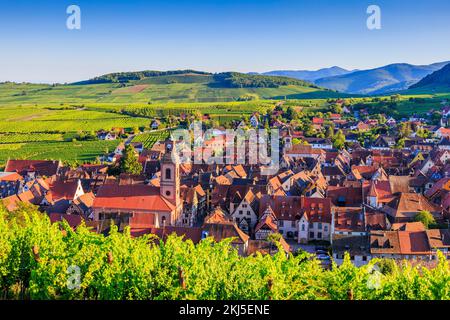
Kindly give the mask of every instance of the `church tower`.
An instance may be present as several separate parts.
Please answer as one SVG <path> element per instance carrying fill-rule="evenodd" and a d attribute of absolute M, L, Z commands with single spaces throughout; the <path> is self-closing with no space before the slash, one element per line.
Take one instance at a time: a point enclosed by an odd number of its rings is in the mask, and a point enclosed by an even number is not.
<path fill-rule="evenodd" d="M 181 202 L 180 199 L 180 174 L 179 163 L 173 161 L 172 156 L 172 144 L 166 144 L 166 152 L 163 157 L 161 161 L 161 166 L 160 189 L 160 195 L 164 197 L 174 205 L 175 205 L 178 211 Z"/>

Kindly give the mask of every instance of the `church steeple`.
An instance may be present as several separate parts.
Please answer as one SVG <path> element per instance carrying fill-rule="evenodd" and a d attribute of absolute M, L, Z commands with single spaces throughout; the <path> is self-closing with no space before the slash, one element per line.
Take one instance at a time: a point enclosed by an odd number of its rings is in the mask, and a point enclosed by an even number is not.
<path fill-rule="evenodd" d="M 178 208 L 180 204 L 180 172 L 179 165 L 178 161 L 173 161 L 172 156 L 172 145 L 166 144 L 166 152 L 163 157 L 161 161 L 160 193 L 161 195 L 168 200 Z"/>

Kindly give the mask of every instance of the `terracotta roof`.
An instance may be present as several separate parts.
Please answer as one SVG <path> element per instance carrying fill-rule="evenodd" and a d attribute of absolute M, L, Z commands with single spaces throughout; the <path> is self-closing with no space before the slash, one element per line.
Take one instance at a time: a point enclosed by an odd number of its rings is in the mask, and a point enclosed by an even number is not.
<path fill-rule="evenodd" d="M 391 191 L 394 194 L 400 192 L 409 192 L 409 190 L 410 182 L 412 178 L 409 176 L 396 176 L 390 175 L 389 178 L 390 185 Z"/>
<path fill-rule="evenodd" d="M 225 212 L 221 209 L 220 208 L 216 208 L 212 213 L 205 218 L 204 223 L 219 223 L 230 222 L 231 220 L 231 218 L 227 216 Z"/>
<path fill-rule="evenodd" d="M 424 231 L 415 232 L 405 231 L 384 231 L 382 232 L 377 232 L 371 233 L 370 240 L 372 254 L 386 254 L 409 255 L 425 255 L 430 253 L 430 247 L 428 242 L 427 233 Z"/>
<path fill-rule="evenodd" d="M 377 197 L 377 201 L 381 203 L 385 203 L 389 202 L 393 199 L 393 195 L 391 191 L 391 185 L 389 181 L 381 181 L 375 180 L 377 181 L 372 181 L 370 182 L 370 186 L 368 196 L 372 196 Z"/>
<path fill-rule="evenodd" d="M 314 124 L 322 124 L 324 123 L 324 119 L 323 118 L 313 117 L 312 122 Z"/>
<path fill-rule="evenodd" d="M 365 232 L 364 217 L 362 210 L 362 208 L 358 207 L 334 207 L 335 217 L 334 222 L 335 226 L 335 230 L 339 231 L 352 232 Z"/>
<path fill-rule="evenodd" d="M 408 223 L 396 223 L 392 224 L 391 229 L 393 231 L 398 231 L 396 230 L 403 231 L 425 231 L 426 229 L 422 222 L 410 222 Z"/>
<path fill-rule="evenodd" d="M 291 149 L 286 150 L 285 154 L 286 153 L 288 155 L 298 155 L 296 154 L 305 155 L 315 155 L 326 154 L 324 153 L 326 152 L 321 149 L 313 149 L 312 146 L 308 145 L 296 144 L 297 145 L 293 145 Z"/>
<path fill-rule="evenodd" d="M 23 177 L 17 173 L 16 172 L 10 173 L 12 172 L 0 172 L 0 181 L 10 182 L 14 181 L 23 180 Z"/>
<path fill-rule="evenodd" d="M 18 205 L 21 201 L 17 195 L 13 195 L 0 200 L 8 211 L 13 211 L 17 209 L 18 207 Z"/>
<path fill-rule="evenodd" d="M 207 232 L 208 236 L 213 237 L 215 241 L 219 242 L 224 239 L 231 238 L 235 238 L 232 243 L 237 244 L 244 244 L 249 240 L 249 236 L 242 231 L 234 222 L 223 222 L 219 223 L 205 223 L 202 229 Z"/>
<path fill-rule="evenodd" d="M 362 178 L 369 179 L 371 179 L 374 174 L 378 169 L 378 167 L 374 166 L 352 166 L 351 170 L 356 179 L 358 179 L 358 180 Z"/>
<path fill-rule="evenodd" d="M 343 186 L 329 186 L 327 189 L 327 197 L 330 198 L 334 205 L 337 205 L 345 202 L 345 206 L 357 206 L 362 204 L 362 187 L 351 186 L 347 187 Z"/>
<path fill-rule="evenodd" d="M 175 209 L 174 205 L 160 195 L 160 189 L 156 187 L 152 187 L 144 185 L 104 185 L 100 187 L 94 202 L 93 208 L 102 208 L 137 211 L 161 211 L 170 212 Z"/>
<path fill-rule="evenodd" d="M 56 174 L 60 165 L 59 161 L 35 160 L 8 160 L 6 165 L 5 172 L 17 172 L 23 175 L 28 173 L 26 172 L 32 171 L 36 172 L 40 175 L 47 176 L 52 176 Z"/>
<path fill-rule="evenodd" d="M 370 250 L 369 241 L 369 236 L 354 236 L 342 235 L 334 234 L 333 237 L 333 242 L 332 246 L 333 248 L 333 252 L 340 254 L 347 252 L 351 255 L 368 255 Z"/>
<path fill-rule="evenodd" d="M 60 181 L 56 181 L 52 183 L 51 183 L 49 187 L 50 187 L 50 191 L 52 200 L 57 200 L 62 199 L 73 200 L 78 187 L 78 181 L 72 181 L 66 182 Z"/>
<path fill-rule="evenodd" d="M 442 213 L 442 209 L 430 203 L 423 195 L 414 193 L 401 193 L 398 197 L 386 204 L 382 209 L 391 216 L 395 218 L 405 218 L 412 219 L 419 211 L 425 210 L 430 212 L 436 215 Z"/>
<path fill-rule="evenodd" d="M 302 208 L 304 213 L 306 213 L 310 222 L 318 222 L 331 223 L 332 218 L 331 213 L 331 199 L 327 198 L 324 199 L 320 198 L 312 198 L 302 197 Z"/>
<path fill-rule="evenodd" d="M 220 185 L 231 185 L 232 181 L 228 178 L 226 176 L 220 175 L 222 176 L 218 176 L 215 178 L 215 182 Z"/>
<path fill-rule="evenodd" d="M 79 215 L 73 215 L 57 213 L 50 213 L 49 216 L 51 223 L 60 222 L 64 220 L 74 229 L 75 229 L 81 224 L 84 219 Z"/>
<path fill-rule="evenodd" d="M 430 246 L 433 249 L 445 248 L 450 249 L 450 230 L 446 229 L 431 229 L 426 231 Z"/>
<path fill-rule="evenodd" d="M 293 196 L 275 196 L 263 195 L 260 201 L 259 212 L 259 216 L 262 216 L 268 207 L 270 206 L 275 214 L 276 218 L 279 220 L 289 220 L 293 221 L 297 220 L 301 217 L 302 211 L 301 201 L 301 197 Z"/>
<path fill-rule="evenodd" d="M 265 227 L 269 228 L 271 231 L 276 232 L 278 231 L 278 227 L 273 215 L 271 214 L 267 214 L 264 218 L 259 221 L 255 228 L 255 232 L 256 232 Z"/>
<path fill-rule="evenodd" d="M 92 207 L 94 202 L 95 197 L 93 193 L 91 192 L 90 192 L 82 195 L 76 199 L 74 201 L 75 204 L 82 204 L 88 208 Z"/>
<path fill-rule="evenodd" d="M 449 177 L 445 177 L 439 180 L 435 183 L 433 185 L 430 189 L 425 192 L 425 196 L 430 197 L 431 197 L 437 192 L 445 188 L 443 187 L 448 185 L 447 184 L 450 180 L 450 178 Z"/>
<path fill-rule="evenodd" d="M 386 214 L 380 212 L 376 212 L 370 213 L 366 212 L 365 218 L 366 228 L 369 230 L 386 230 L 387 228 Z"/>
<path fill-rule="evenodd" d="M 308 218 L 311 222 L 322 222 L 331 223 L 331 201 L 329 198 L 325 199 L 319 198 L 310 198 L 294 196 L 275 196 L 263 195 L 260 201 L 259 212 L 259 216 L 261 217 L 269 206 L 273 210 L 275 217 L 279 220 L 295 221 L 301 218 L 302 214 L 306 214 Z"/>

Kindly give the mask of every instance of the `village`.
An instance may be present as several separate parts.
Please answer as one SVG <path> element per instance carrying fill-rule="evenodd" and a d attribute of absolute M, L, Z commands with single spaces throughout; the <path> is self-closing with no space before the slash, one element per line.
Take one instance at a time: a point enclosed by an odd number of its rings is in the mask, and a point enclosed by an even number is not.
<path fill-rule="evenodd" d="M 167 138 L 147 149 L 129 139 L 122 141 L 114 151 L 103 156 L 100 163 L 86 163 L 74 168 L 55 160 L 27 160 L 9 159 L 0 175 L 0 201 L 10 213 L 28 205 L 36 206 L 54 222 L 66 221 L 75 230 L 82 222 L 94 232 L 107 235 L 113 222 L 122 232 L 128 227 L 133 238 L 152 233 L 163 240 L 173 233 L 197 244 L 208 236 L 217 241 L 232 238 L 232 243 L 242 257 L 257 253 L 270 254 L 283 250 L 288 254 L 304 250 L 313 254 L 328 267 L 333 259 L 339 265 L 347 252 L 355 266 L 363 266 L 376 257 L 427 263 L 435 263 L 438 250 L 450 258 L 450 129 L 446 128 L 450 114 L 450 107 L 442 105 L 440 125 L 433 125 L 426 119 L 414 117 L 397 121 L 392 117 L 368 114 L 364 109 L 356 111 L 344 105 L 337 113 L 311 117 L 311 130 L 316 133 L 307 135 L 293 125 L 292 117 L 282 116 L 294 112 L 278 105 L 269 117 L 255 112 L 248 120 L 237 121 L 233 127 L 245 130 L 252 128 L 276 128 L 280 134 L 279 171 L 269 176 L 262 174 L 263 166 L 248 163 L 238 164 L 176 163 L 171 156 L 178 141 Z M 203 141 L 203 153 L 220 154 L 225 149 L 224 128 L 214 128 L 215 135 Z M 138 164 L 138 172 L 111 174 L 111 168 L 117 168 L 123 160 L 130 159 Z M 120 139 L 117 130 L 103 130 L 97 133 L 99 139 L 106 140 Z M 376 129 L 379 133 L 374 140 L 361 141 L 360 137 L 366 132 Z M 151 122 L 151 130 L 158 130 L 159 120 Z"/>

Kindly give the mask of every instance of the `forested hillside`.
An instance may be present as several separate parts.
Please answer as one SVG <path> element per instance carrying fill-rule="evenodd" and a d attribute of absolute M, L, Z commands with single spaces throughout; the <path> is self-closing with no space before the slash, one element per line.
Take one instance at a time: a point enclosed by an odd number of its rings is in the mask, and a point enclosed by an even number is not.
<path fill-rule="evenodd" d="M 441 69 L 427 76 L 417 83 L 410 87 L 410 89 L 427 88 L 431 89 L 435 88 L 434 89 L 442 87 L 447 88 L 445 89 L 450 90 L 450 63 L 449 63 Z"/>
<path fill-rule="evenodd" d="M 102 83 L 127 83 L 131 81 L 140 81 L 152 78 L 156 78 L 165 77 L 170 84 L 170 81 L 177 82 L 178 79 L 182 79 L 183 78 L 178 76 L 210 76 L 211 86 L 215 87 L 230 88 L 277 88 L 281 86 L 293 85 L 317 88 L 319 87 L 309 82 L 287 77 L 272 76 L 264 75 L 253 75 L 234 72 L 227 72 L 214 74 L 192 70 L 177 70 L 173 71 L 151 71 L 129 72 L 113 73 L 104 75 L 88 80 L 74 83 L 74 85 L 99 84 Z M 168 78 L 171 76 L 176 76 L 174 77 Z"/>

